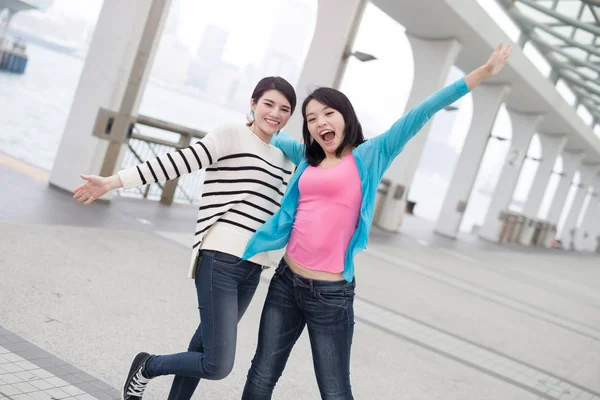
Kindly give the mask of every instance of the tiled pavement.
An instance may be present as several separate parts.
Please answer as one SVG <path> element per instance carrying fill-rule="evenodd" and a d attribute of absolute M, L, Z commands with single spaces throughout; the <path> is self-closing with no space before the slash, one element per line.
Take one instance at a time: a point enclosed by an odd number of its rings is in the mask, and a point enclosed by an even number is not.
<path fill-rule="evenodd" d="M 17 400 L 55 400 L 66 399 L 89 400 L 111 400 L 120 398 L 120 393 L 109 385 L 56 357 L 18 336 L 0 327 L 0 399 Z"/>

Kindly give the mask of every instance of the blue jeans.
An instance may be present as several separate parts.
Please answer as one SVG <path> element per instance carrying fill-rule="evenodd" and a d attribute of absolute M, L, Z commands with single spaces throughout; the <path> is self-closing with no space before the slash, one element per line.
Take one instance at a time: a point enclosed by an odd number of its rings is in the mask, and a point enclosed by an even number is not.
<path fill-rule="evenodd" d="M 274 388 L 284 369 L 292 348 L 306 325 L 308 329 L 316 378 L 322 399 L 334 400 L 344 400 L 353 399 L 350 381 L 350 355 L 354 326 L 354 316 L 353 305 L 355 282 L 349 283 L 345 281 L 321 281 L 308 279 L 294 273 L 282 259 L 272 279 L 262 312 L 257 349 L 248 374 L 242 400 L 256 400 L 271 399 Z"/>
<path fill-rule="evenodd" d="M 187 352 L 169 355 L 153 356 L 146 362 L 145 371 L 149 377 L 165 375 L 175 375 L 168 399 L 173 400 L 190 399 L 201 378 L 213 380 L 223 379 L 230 373 L 233 367 L 235 356 L 238 322 L 245 312 L 256 290 L 262 270 L 260 265 L 244 260 L 232 255 L 210 250 L 201 250 L 195 278 L 201 322 L 190 342 Z"/>

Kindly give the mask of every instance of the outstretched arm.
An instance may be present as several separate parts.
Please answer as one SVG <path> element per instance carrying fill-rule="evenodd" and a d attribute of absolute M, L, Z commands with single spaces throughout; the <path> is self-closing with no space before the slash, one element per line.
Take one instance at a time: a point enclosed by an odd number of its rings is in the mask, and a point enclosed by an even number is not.
<path fill-rule="evenodd" d="M 182 175 L 207 167 L 217 161 L 227 147 L 228 139 L 228 131 L 226 127 L 213 132 L 184 149 L 179 149 L 130 168 L 122 170 L 112 176 L 104 177 L 93 175 L 80 175 L 86 182 L 74 190 L 74 199 L 87 205 L 112 190 L 123 188 L 128 188 L 175 179 Z"/>
<path fill-rule="evenodd" d="M 295 165 L 299 165 L 304 159 L 305 155 L 305 146 L 300 142 L 294 139 L 288 135 L 283 132 L 281 132 L 273 136 L 271 140 L 271 144 L 276 147 L 283 151 L 284 153 Z"/>
<path fill-rule="evenodd" d="M 464 78 L 469 90 L 473 90 L 476 87 L 483 81 L 496 75 L 504 66 L 507 62 L 512 50 L 510 43 L 504 46 L 501 42 L 486 63 L 482 66 L 473 71 L 467 75 Z"/>
<path fill-rule="evenodd" d="M 372 139 L 381 150 L 381 155 L 389 162 L 399 154 L 410 139 L 419 132 L 426 123 L 440 110 L 453 103 L 473 89 L 483 81 L 496 75 L 506 63 L 511 52 L 510 44 L 505 46 L 500 44 L 485 64 L 470 73 L 463 78 L 433 94 L 413 108 L 399 120 L 395 122 L 387 132 Z"/>

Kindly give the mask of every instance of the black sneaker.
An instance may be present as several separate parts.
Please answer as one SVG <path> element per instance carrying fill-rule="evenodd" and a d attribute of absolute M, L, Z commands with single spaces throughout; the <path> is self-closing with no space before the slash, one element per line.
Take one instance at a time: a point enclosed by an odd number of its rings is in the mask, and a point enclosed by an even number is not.
<path fill-rule="evenodd" d="M 150 379 L 144 376 L 145 363 L 150 358 L 150 354 L 144 352 L 140 352 L 135 356 L 123 388 L 122 396 L 122 400 L 141 400 L 145 389 Z"/>

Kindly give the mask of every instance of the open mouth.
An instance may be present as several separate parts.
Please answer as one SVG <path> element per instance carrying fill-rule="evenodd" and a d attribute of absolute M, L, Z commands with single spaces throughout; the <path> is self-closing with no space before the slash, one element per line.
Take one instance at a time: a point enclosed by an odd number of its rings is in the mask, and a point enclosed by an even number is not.
<path fill-rule="evenodd" d="M 327 130 L 320 133 L 320 136 L 325 143 L 326 144 L 331 144 L 335 138 L 335 132 L 331 130 Z"/>
<path fill-rule="evenodd" d="M 280 123 L 277 121 L 272 119 L 266 118 L 264 118 L 264 120 L 269 126 L 273 127 L 277 127 Z"/>

